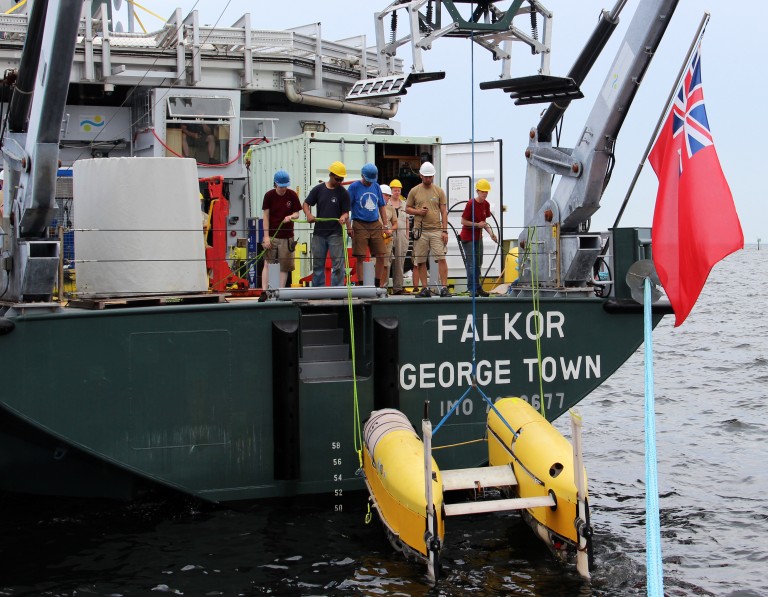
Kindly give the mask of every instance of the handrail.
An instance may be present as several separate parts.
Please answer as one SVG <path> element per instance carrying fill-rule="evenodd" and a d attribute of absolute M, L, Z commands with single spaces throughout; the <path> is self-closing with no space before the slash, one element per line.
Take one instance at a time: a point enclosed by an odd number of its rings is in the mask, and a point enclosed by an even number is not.
<path fill-rule="evenodd" d="M 76 46 L 76 61 L 83 65 L 74 74 L 78 81 L 113 84 L 139 79 L 143 81 L 174 80 L 187 76 L 191 84 L 206 86 L 206 70 L 218 68 L 242 73 L 229 84 L 246 89 L 252 88 L 255 68 L 273 68 L 276 61 L 283 63 L 279 72 L 290 70 L 301 72 L 301 78 L 312 77 L 315 89 L 329 82 L 338 86 L 336 94 L 343 99 L 344 89 L 361 79 L 379 76 L 376 49 L 366 47 L 365 36 L 357 36 L 338 41 L 322 40 L 319 27 L 313 25 L 286 30 L 252 29 L 250 15 L 246 14 L 230 26 L 225 27 L 200 24 L 197 11 L 191 11 L 185 18 L 178 8 L 158 30 L 146 33 L 109 31 L 102 9 L 92 16 L 90 8 L 91 0 L 86 0 L 79 24 Z M 0 55 L 7 51 L 16 52 L 25 43 L 29 21 L 29 14 L 0 15 Z M 395 72 L 403 72 L 404 60 L 394 58 L 392 64 Z M 203 60 L 209 56 L 227 56 L 227 61 Z M 357 106 L 372 107 L 365 102 L 355 102 Z M 150 67 L 146 67 L 148 56 L 153 59 Z"/>

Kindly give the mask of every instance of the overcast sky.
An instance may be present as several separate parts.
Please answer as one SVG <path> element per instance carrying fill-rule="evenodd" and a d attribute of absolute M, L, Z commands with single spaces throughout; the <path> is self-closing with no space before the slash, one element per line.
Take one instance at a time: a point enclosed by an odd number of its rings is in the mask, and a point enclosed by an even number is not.
<path fill-rule="evenodd" d="M 768 131 L 768 121 L 759 109 L 753 116 L 749 114 L 750 101 L 762 105 L 762 69 L 756 69 L 758 58 L 764 56 L 768 2 L 727 3 L 680 0 L 676 13 L 645 78 L 618 139 L 614 173 L 592 225 L 593 232 L 611 227 L 705 9 L 713 12 L 703 42 L 702 71 L 709 122 L 723 169 L 733 193 L 747 243 L 755 243 L 760 236 L 768 245 L 768 214 L 763 166 L 759 165 Z M 522 226 L 522 197 L 525 169 L 524 151 L 528 132 L 537 122 L 541 106 L 518 107 L 501 91 L 479 91 L 478 83 L 498 78 L 501 66 L 482 48 L 474 46 L 474 103 L 472 97 L 471 43 L 465 40 L 441 39 L 424 56 L 426 70 L 445 70 L 446 80 L 412 86 L 402 102 L 397 118 L 404 134 L 441 136 L 444 141 L 465 141 L 474 139 L 503 138 L 506 225 Z M 321 21 L 324 38 L 334 40 L 365 34 L 372 46 L 375 42 L 373 15 L 390 4 L 385 0 L 293 0 L 281 3 L 237 0 L 157 0 L 140 4 L 167 18 L 178 5 L 186 13 L 197 8 L 202 23 L 229 26 L 250 10 L 253 28 L 283 29 Z M 601 9 L 612 9 L 615 0 L 550 0 L 543 3 L 555 14 L 550 74 L 565 75 L 595 25 Z M 639 0 L 629 0 L 622 14 L 621 23 L 583 87 L 586 97 L 573 104 L 566 115 L 561 145 L 573 147 Z M 627 226 L 650 226 L 658 181 L 647 163 L 621 223 Z M 523 46 L 515 45 L 520 61 L 512 65 L 513 77 L 534 74 L 537 64 L 527 57 Z M 149 30 L 160 27 L 160 21 L 139 10 L 140 17 Z M 398 55 L 410 65 L 410 50 L 404 45 Z M 405 31 L 403 18 L 399 30 Z M 717 229 L 702 233 L 717 234 Z"/>

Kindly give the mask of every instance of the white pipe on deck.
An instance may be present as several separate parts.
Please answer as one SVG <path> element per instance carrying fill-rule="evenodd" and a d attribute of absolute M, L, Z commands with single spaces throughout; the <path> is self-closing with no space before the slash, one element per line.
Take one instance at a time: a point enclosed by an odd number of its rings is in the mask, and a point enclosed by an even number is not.
<path fill-rule="evenodd" d="M 269 291 L 270 296 L 278 300 L 306 300 L 329 299 L 346 299 L 348 296 L 348 289 L 344 286 L 336 287 L 315 287 L 293 288 L 281 288 Z M 355 286 L 351 288 L 351 293 L 353 298 L 377 298 L 386 296 L 386 289 L 373 286 Z"/>
<path fill-rule="evenodd" d="M 367 105 L 346 101 L 323 97 L 313 96 L 299 93 L 296 88 L 296 79 L 286 73 L 284 79 L 284 89 L 287 99 L 293 103 L 305 105 L 312 107 L 324 108 L 332 110 L 338 110 L 347 113 L 368 116 L 385 119 L 393 118 L 397 113 L 398 109 L 398 104 L 396 101 L 391 103 L 389 108 L 379 108 Z"/>

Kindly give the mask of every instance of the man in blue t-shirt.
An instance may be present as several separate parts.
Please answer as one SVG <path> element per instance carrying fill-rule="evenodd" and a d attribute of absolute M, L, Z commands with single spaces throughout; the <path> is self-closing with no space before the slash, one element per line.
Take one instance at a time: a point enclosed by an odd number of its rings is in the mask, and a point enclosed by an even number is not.
<path fill-rule="evenodd" d="M 363 268 L 362 263 L 366 256 L 366 252 L 370 247 L 370 254 L 376 258 L 375 272 L 376 286 L 380 287 L 380 280 L 385 266 L 386 244 L 384 240 L 384 235 L 391 236 L 392 232 L 390 228 L 385 208 L 386 204 L 377 181 L 378 173 L 377 167 L 372 162 L 364 165 L 361 171 L 362 176 L 361 180 L 353 182 L 349 187 L 351 207 L 353 242 L 353 253 L 357 262 L 357 273 L 358 283 L 362 285 L 363 277 Z"/>
<path fill-rule="evenodd" d="M 331 286 L 340 286 L 344 285 L 344 259 L 341 226 L 346 225 L 348 230 L 352 230 L 349 222 L 350 196 L 342 184 L 346 174 L 346 166 L 337 160 L 329 168 L 330 175 L 328 181 L 315 186 L 307 196 L 302 206 L 308 223 L 316 222 L 311 243 L 311 248 L 313 263 L 313 287 L 326 286 L 325 271 L 326 255 L 330 253 L 332 264 Z M 311 206 L 316 206 L 316 217 L 311 214 Z M 315 221 L 318 219 L 331 218 L 336 221 Z"/>

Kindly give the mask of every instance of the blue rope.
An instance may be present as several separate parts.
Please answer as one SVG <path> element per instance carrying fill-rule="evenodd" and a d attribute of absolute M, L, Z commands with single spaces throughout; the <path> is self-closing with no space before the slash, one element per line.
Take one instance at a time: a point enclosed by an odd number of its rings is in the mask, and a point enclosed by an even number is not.
<path fill-rule="evenodd" d="M 518 438 L 518 433 L 514 430 L 505 418 L 495 406 L 490 398 L 483 392 L 481 388 L 475 387 L 485 401 L 509 430 L 512 432 L 514 438 Z M 470 386 L 459 399 L 443 417 L 433 430 L 433 436 L 440 428 L 445 422 L 455 411 L 469 393 L 473 386 Z"/>
<path fill-rule="evenodd" d="M 476 300 L 477 296 L 476 289 L 479 282 L 474 276 L 479 272 L 475 272 L 475 266 L 476 254 L 474 238 L 475 228 L 472 228 L 472 254 L 470 262 L 470 266 L 473 273 L 472 282 L 474 286 L 471 290 L 472 298 L 473 337 L 472 342 L 472 377 L 476 378 L 476 350 L 477 336 L 476 332 L 477 318 Z M 474 29 L 470 35 L 471 73 L 471 82 L 470 86 L 471 92 L 471 171 L 470 194 L 473 194 L 472 189 L 472 184 L 475 179 L 475 115 L 474 110 L 475 98 L 474 93 L 475 89 L 474 78 Z M 471 217 L 473 224 L 475 220 L 475 204 L 473 200 Z M 471 10 L 474 11 L 474 3 L 471 3 Z"/>
<path fill-rule="evenodd" d="M 451 408 L 442 418 L 438 424 L 433 428 L 433 435 L 437 433 L 437 432 L 443 424 L 455 411 L 464 399 L 468 394 L 472 388 L 471 385 Z"/>
<path fill-rule="evenodd" d="M 647 593 L 649 597 L 664 597 L 660 534 L 659 499 L 657 473 L 657 460 L 655 436 L 655 424 L 653 363 L 650 280 L 646 278 L 644 282 L 644 329 L 645 351 L 645 458 L 646 480 L 646 525 L 647 545 L 646 550 L 647 572 Z"/>
<path fill-rule="evenodd" d="M 472 348 L 472 367 L 471 372 L 474 385 L 470 386 L 433 429 L 432 433 L 435 435 L 444 423 L 456 410 L 461 403 L 467 396 L 472 388 L 475 387 L 489 406 L 512 433 L 514 437 L 518 437 L 516 432 L 496 408 L 488 396 L 476 385 L 477 365 L 476 351 L 477 343 L 477 294 L 475 290 L 479 285 L 479 272 L 474 272 L 475 256 L 474 228 L 473 227 L 470 267 L 473 273 L 472 283 L 476 286 L 472 290 L 472 317 L 473 325 Z M 475 97 L 474 92 L 475 88 L 474 81 L 474 31 L 470 33 L 471 75 L 471 184 L 475 179 L 475 128 L 474 107 Z M 472 206 L 472 221 L 475 222 L 475 205 L 473 201 Z M 474 3 L 470 3 L 470 7 L 474 12 Z M 482 243 L 482 229 L 480 235 Z M 472 190 L 472 183 L 469 189 Z"/>
<path fill-rule="evenodd" d="M 490 399 L 482 390 L 483 389 L 478 388 L 478 390 L 481 395 L 490 407 L 499 418 L 504 424 L 512 433 L 514 438 L 517 439 L 519 434 L 513 429 L 509 423 L 504 417 L 497 409 L 493 403 Z"/>

